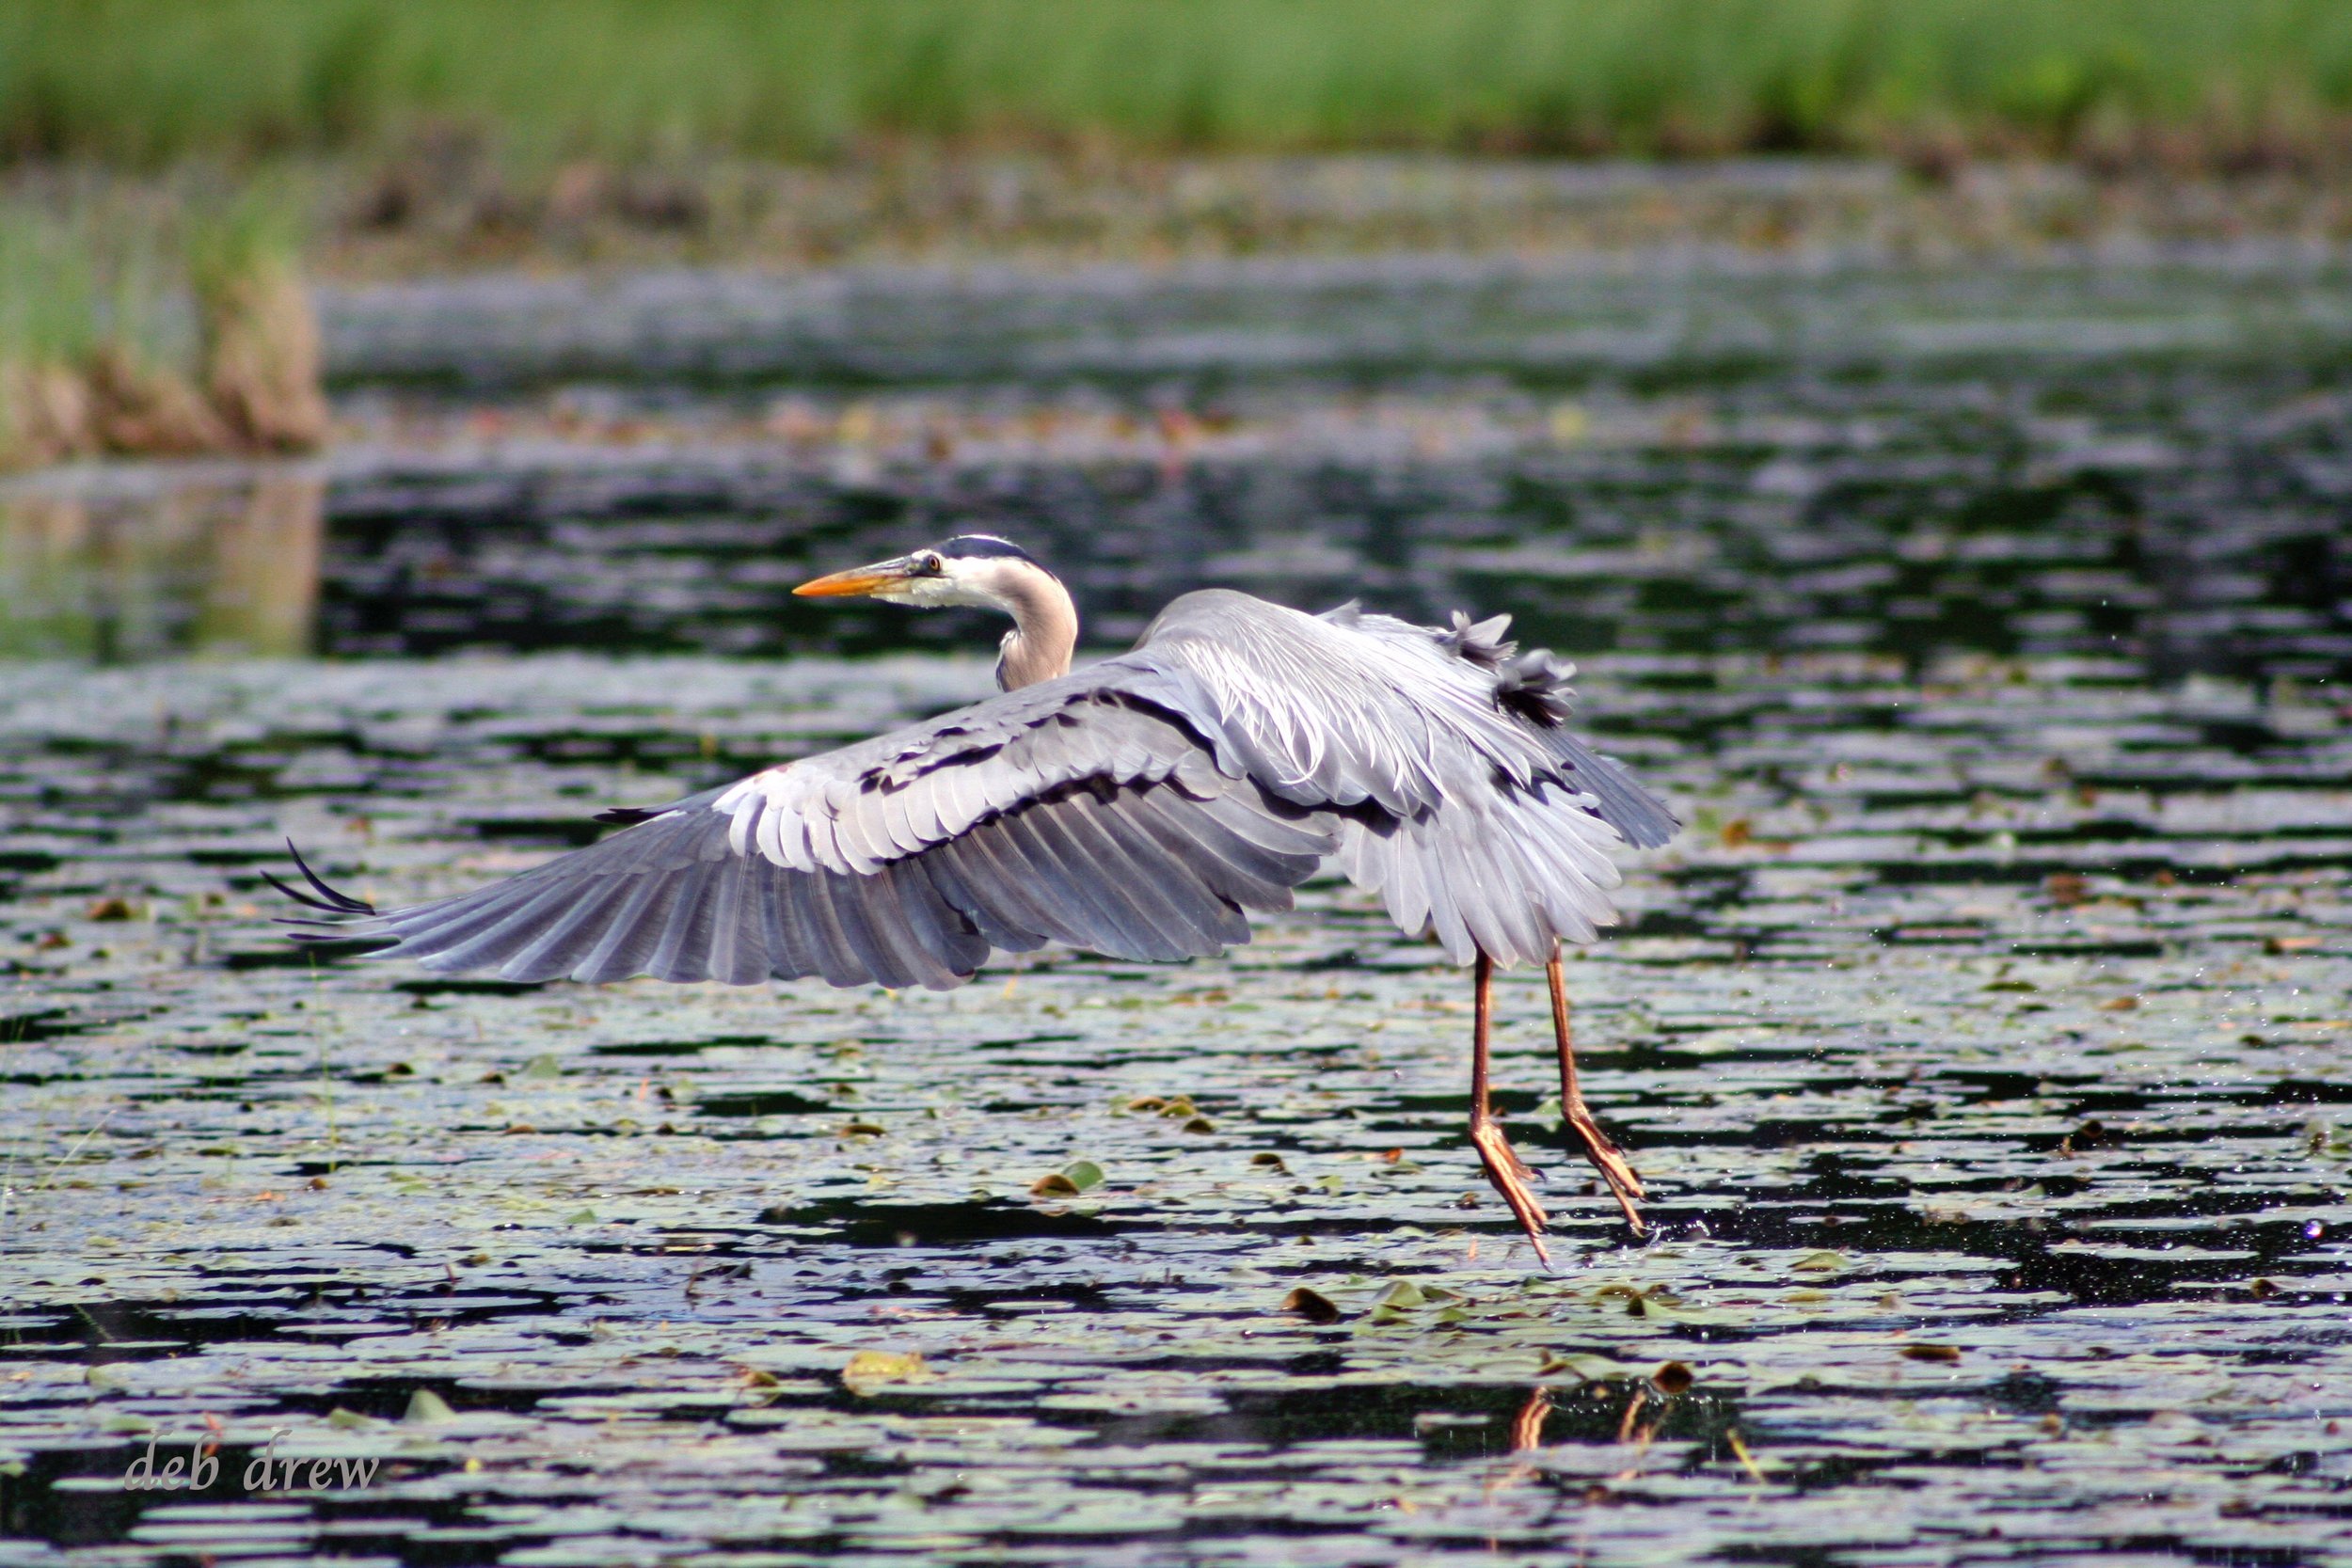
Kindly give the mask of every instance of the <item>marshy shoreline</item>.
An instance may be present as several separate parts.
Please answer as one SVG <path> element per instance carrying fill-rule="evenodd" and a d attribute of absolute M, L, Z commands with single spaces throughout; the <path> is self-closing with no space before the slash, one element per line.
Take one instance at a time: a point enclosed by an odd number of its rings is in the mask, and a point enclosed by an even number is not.
<path fill-rule="evenodd" d="M 446 341 L 476 388 L 576 371 L 598 377 L 675 370 L 675 341 L 699 341 L 715 299 L 890 292 L 1052 292 L 1130 276 L 1172 287 L 1244 287 L 1288 271 L 1403 279 L 1428 270 L 1442 291 L 1467 271 L 1742 274 L 1882 268 L 1928 274 L 1984 267 L 2327 266 L 2352 248 L 2352 181 L 2289 168 L 2174 177 L 2042 161 L 1971 164 L 1928 175 L 1892 161 L 1770 158 L 1679 163 L 1479 159 L 1419 154 L 1172 157 L 920 151 L 826 166 L 704 161 L 664 171 L 575 160 L 527 178 L 476 146 L 373 162 L 328 158 L 234 179 L 218 167 L 154 174 L 20 167 L 0 187 L 0 471 L 95 458 L 300 454 L 336 436 L 328 388 L 401 372 L 398 355 L 337 347 L 337 323 L 421 312 L 412 341 Z M 574 341 L 626 339 L 639 366 L 608 350 L 564 361 L 526 343 L 552 311 Z M 789 382 L 808 368 L 773 360 L 760 372 Z M 430 317 L 445 306 L 465 325 L 436 328 Z M 675 332 L 658 315 L 667 300 L 683 312 Z"/>

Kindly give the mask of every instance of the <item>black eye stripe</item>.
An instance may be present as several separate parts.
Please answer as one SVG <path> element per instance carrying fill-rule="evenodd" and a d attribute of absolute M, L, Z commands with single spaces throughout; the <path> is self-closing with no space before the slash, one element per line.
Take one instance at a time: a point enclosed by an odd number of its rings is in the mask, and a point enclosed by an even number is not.
<path fill-rule="evenodd" d="M 985 534 L 959 535 L 945 542 L 937 548 L 938 553 L 956 559 L 1012 558 L 1038 564 L 1028 552 L 1004 539 Z"/>

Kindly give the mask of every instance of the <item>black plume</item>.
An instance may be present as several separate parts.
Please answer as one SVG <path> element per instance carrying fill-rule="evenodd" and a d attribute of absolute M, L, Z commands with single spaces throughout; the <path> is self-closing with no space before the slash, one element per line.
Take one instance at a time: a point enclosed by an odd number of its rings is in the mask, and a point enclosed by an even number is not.
<path fill-rule="evenodd" d="M 1510 659 L 1497 672 L 1496 699 L 1504 709 L 1546 729 L 1558 726 L 1571 715 L 1574 692 L 1567 684 L 1576 667 L 1547 650 L 1537 649 Z"/>

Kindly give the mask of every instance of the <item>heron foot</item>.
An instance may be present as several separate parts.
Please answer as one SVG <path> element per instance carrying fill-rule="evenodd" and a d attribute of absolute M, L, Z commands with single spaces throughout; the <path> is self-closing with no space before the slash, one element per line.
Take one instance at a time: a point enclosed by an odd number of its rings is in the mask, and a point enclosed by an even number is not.
<path fill-rule="evenodd" d="M 1509 1143 L 1499 1122 L 1482 1111 L 1471 1118 L 1469 1136 L 1479 1154 L 1487 1178 L 1517 1218 L 1537 1256 L 1548 1271 L 1552 1265 L 1543 1238 L 1549 1217 L 1531 1191 L 1534 1176 Z"/>
<path fill-rule="evenodd" d="M 1582 1143 L 1586 1156 L 1600 1174 L 1622 1211 L 1629 1227 L 1638 1238 L 1647 1229 L 1639 1211 L 1639 1203 L 1647 1196 L 1635 1169 L 1619 1147 L 1599 1128 L 1581 1101 L 1567 1109 L 1565 1119 Z"/>

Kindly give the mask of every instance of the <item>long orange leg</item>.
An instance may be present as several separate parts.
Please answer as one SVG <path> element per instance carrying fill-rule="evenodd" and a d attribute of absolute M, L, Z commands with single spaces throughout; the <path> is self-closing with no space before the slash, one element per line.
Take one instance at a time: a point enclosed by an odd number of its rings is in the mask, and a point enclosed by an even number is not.
<path fill-rule="evenodd" d="M 1489 1108 L 1489 1070 L 1492 961 L 1481 951 L 1475 960 L 1474 1030 L 1470 1134 L 1488 1178 L 1520 1223 L 1540 1260 L 1548 1270 L 1551 1264 L 1543 1238 L 1548 1217 L 1530 1190 L 1534 1175 L 1513 1149 Z"/>
<path fill-rule="evenodd" d="M 1561 1083 L 1562 1115 L 1582 1142 L 1588 1158 L 1604 1178 L 1636 1237 L 1646 1231 L 1637 1205 L 1646 1195 L 1638 1176 L 1622 1150 L 1598 1128 L 1583 1101 L 1578 1082 L 1562 958 L 1557 943 L 1548 970 Z"/>

